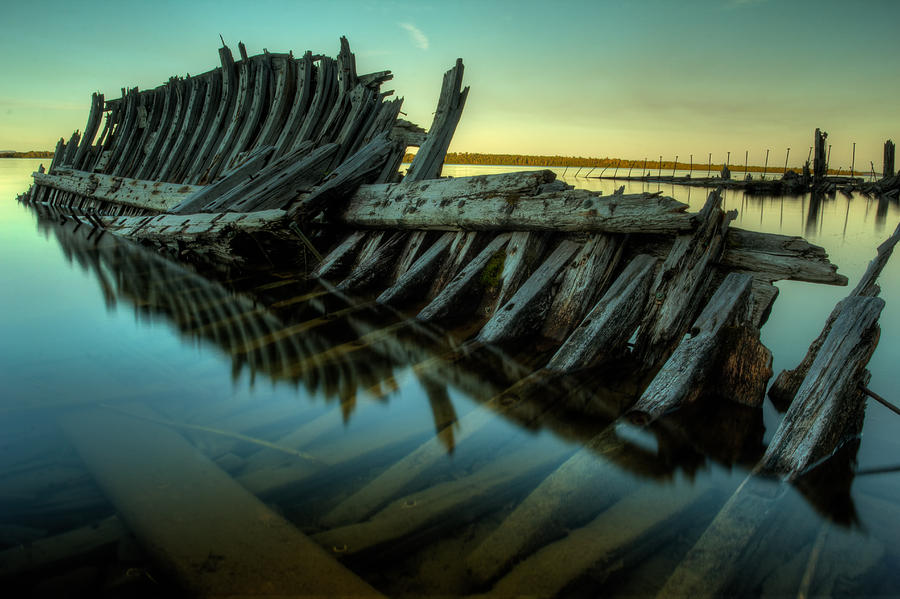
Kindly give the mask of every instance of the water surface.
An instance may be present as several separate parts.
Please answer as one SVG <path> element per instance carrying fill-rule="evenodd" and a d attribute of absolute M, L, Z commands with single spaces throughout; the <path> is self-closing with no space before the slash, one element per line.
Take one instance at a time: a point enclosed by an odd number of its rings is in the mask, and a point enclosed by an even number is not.
<path fill-rule="evenodd" d="M 781 416 L 766 402 L 762 414 L 726 404 L 686 413 L 667 427 L 643 431 L 615 424 L 614 417 L 636 392 L 633 381 L 601 372 L 547 382 L 528 377 L 533 356 L 464 351 L 464 334 L 415 324 L 404 314 L 375 309 L 367 299 L 336 296 L 296 273 L 269 269 L 217 278 L 14 202 L 40 160 L 0 160 L 0 353 L 0 370 L 5 390 L 0 401 L 0 549 L 13 549 L 112 516 L 116 510 L 60 424 L 90 408 L 153 418 L 174 431 L 388 596 L 463 595 L 486 590 L 518 561 L 561 577 L 560 596 L 653 595 L 698 539 L 761 455 Z M 899 594 L 898 417 L 873 401 L 854 463 L 843 464 L 828 482 L 787 493 L 744 551 L 727 589 L 734 594 Z M 761 339 L 773 352 L 775 372 L 795 366 L 836 302 L 848 293 L 900 218 L 897 203 L 862 197 L 752 197 L 726 191 L 725 210 L 738 209 L 737 227 L 804 237 L 824 247 L 849 281 L 849 288 L 784 281 Z M 25 590 L 76 579 L 89 595 L 126 589 L 156 592 L 175 584 L 139 546 L 131 552 L 106 551 L 14 579 Z M 490 560 L 502 553 L 491 541 L 550 479 L 575 490 L 570 501 L 537 526 L 532 546 L 483 582 Z M 881 342 L 870 362 L 871 389 L 896 401 L 900 286 L 896 259 L 882 273 Z M 390 518 L 353 536 L 328 536 L 335 526 L 354 522 L 333 512 L 360 491 L 381 498 L 371 511 L 354 516 L 364 521 L 394 502 L 422 521 L 407 532 Z M 577 550 L 579 534 L 611 546 L 603 558 L 575 571 L 556 551 L 566 541 Z M 698 209 L 707 198 L 705 189 L 630 182 L 625 191 L 662 191 Z M 383 476 L 423 447 L 431 447 L 430 460 L 394 490 Z M 571 184 L 611 194 L 617 182 L 573 177 L 570 168 L 563 177 Z M 513 169 L 449 165 L 444 174 L 465 176 Z"/>

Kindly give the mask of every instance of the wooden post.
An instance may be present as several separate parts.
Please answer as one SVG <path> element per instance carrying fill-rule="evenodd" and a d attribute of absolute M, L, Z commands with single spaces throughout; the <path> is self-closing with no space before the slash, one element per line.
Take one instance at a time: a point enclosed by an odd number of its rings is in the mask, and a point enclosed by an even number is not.
<path fill-rule="evenodd" d="M 708 168 L 707 177 L 708 179 L 711 173 L 711 153 L 709 153 L 708 158 Z"/>
<path fill-rule="evenodd" d="M 659 156 L 658 169 L 658 177 L 661 177 L 662 159 L 662 155 Z"/>
<path fill-rule="evenodd" d="M 693 156 L 694 155 L 690 154 L 690 160 L 689 158 L 690 164 L 689 171 L 689 175 L 692 175 L 693 167 Z"/>
<path fill-rule="evenodd" d="M 745 169 L 744 174 L 745 172 L 745 177 L 744 177 L 746 180 L 749 171 L 748 170 L 748 162 L 749 150 L 745 150 Z"/>
<path fill-rule="evenodd" d="M 767 172 L 767 166 L 769 154 L 770 149 L 766 149 L 766 156 L 764 165 L 764 169 L 762 177 L 764 180 Z"/>
<path fill-rule="evenodd" d="M 855 154 L 856 142 L 853 142 L 852 153 L 851 164 L 850 175 L 852 178 L 855 174 L 855 169 L 854 171 L 855 163 Z"/>
<path fill-rule="evenodd" d="M 645 178 L 648 174 L 648 173 L 646 169 L 647 161 L 647 157 L 645 157 L 644 162 L 643 169 Z"/>
<path fill-rule="evenodd" d="M 673 171 L 672 176 L 674 180 L 675 173 L 677 166 L 678 159 L 678 155 L 676 155 L 675 158 L 675 160 L 673 164 Z"/>
<path fill-rule="evenodd" d="M 894 176 L 894 167 L 895 145 L 892 140 L 887 140 L 884 145 L 883 172 L 882 176 L 885 178 Z"/>
<path fill-rule="evenodd" d="M 813 170 L 813 179 L 814 185 L 820 183 L 827 173 L 827 164 L 825 150 L 825 140 L 827 137 L 827 132 L 822 132 L 817 128 L 814 134 L 814 147 Z"/>
<path fill-rule="evenodd" d="M 785 166 L 784 164 L 783 174 L 787 172 L 787 168 L 790 150 L 789 146 L 786 151 Z"/>

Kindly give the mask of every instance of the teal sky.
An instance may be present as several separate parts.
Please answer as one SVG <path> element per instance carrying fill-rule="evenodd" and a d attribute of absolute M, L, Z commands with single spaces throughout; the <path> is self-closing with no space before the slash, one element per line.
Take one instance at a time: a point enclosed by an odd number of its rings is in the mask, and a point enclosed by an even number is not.
<path fill-rule="evenodd" d="M 337 54 L 339 35 L 347 35 L 361 73 L 390 68 L 396 77 L 386 85 L 403 97 L 407 118 L 428 128 L 444 71 L 460 56 L 466 64 L 465 82 L 472 87 L 451 151 L 665 158 L 724 160 L 727 150 L 739 165 L 749 149 L 751 163 L 762 164 L 767 147 L 771 150 L 769 164 L 782 165 L 787 147 L 791 147 L 791 165 L 805 160 L 815 126 L 829 131 L 833 166 L 849 167 L 852 142 L 857 142 L 856 167 L 880 166 L 883 140 L 900 138 L 900 119 L 897 112 L 900 4 L 897 0 L 846 2 L 823 0 L 645 0 L 580 2 L 476 1 L 437 2 L 367 1 L 318 2 L 292 1 L 58 1 L 15 3 L 7 0 L 0 12 L 0 150 L 52 149 L 57 139 L 85 126 L 92 91 L 118 96 L 123 86 L 155 87 L 174 74 L 198 73 L 216 67 L 220 33 L 236 54 L 241 39 L 252 54 L 267 50 Z"/>

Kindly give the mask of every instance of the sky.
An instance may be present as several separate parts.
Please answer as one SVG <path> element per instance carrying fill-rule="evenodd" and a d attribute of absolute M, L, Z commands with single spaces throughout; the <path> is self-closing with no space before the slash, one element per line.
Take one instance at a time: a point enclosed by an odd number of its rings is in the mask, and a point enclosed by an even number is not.
<path fill-rule="evenodd" d="M 858 171 L 872 162 L 880 170 L 884 140 L 900 138 L 900 113 L 896 108 L 900 82 L 899 0 L 670 0 L 515 2 L 485 0 L 425 1 L 185 1 L 81 0 L 17 2 L 6 0 L 0 11 L 0 150 L 54 149 L 57 139 L 85 126 L 94 90 L 115 98 L 123 87 L 153 88 L 174 75 L 203 72 L 218 65 L 219 34 L 237 55 L 237 41 L 244 41 L 249 53 L 293 51 L 337 55 L 340 35 L 347 35 L 360 73 L 391 69 L 395 77 L 383 87 L 404 98 L 405 118 L 429 128 L 444 72 L 461 56 L 466 66 L 464 84 L 472 87 L 450 151 L 663 159 L 723 161 L 730 150 L 732 163 L 763 163 L 768 148 L 770 165 L 782 166 L 789 147 L 791 165 L 798 166 L 806 159 L 816 126 L 830 133 L 831 166 L 849 168 L 854 141 Z"/>

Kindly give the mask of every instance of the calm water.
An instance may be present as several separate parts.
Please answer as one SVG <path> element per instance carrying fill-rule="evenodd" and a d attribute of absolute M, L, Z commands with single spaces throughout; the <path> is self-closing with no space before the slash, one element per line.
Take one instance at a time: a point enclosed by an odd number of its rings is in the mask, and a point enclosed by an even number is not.
<path fill-rule="evenodd" d="M 87 466 L 73 444 L 79 438 L 105 436 L 83 414 L 110 414 L 173 430 L 379 590 L 391 596 L 463 595 L 487 591 L 496 579 L 499 593 L 534 592 L 528 573 L 562 596 L 653 595 L 704 531 L 757 460 L 781 417 L 767 402 L 762 414 L 723 405 L 666 428 L 639 431 L 610 423 L 635 389 L 606 375 L 541 384 L 527 377 L 529 357 L 460 351 L 462 336 L 412 324 L 401 314 L 376 311 L 369 303 L 330 295 L 294 273 L 265 271 L 212 280 L 157 255 L 37 214 L 14 201 L 40 161 L 0 159 L 0 381 L 0 506 L 0 573 L 19 547 L 37 547 L 46 539 L 115 514 L 94 462 Z M 899 417 L 873 401 L 869 408 L 852 481 L 845 469 L 828 484 L 787 491 L 739 557 L 727 593 L 748 595 L 899 595 L 900 591 Z M 740 211 L 734 227 L 804 236 L 825 249 L 851 282 L 847 288 L 784 281 L 761 340 L 774 352 L 774 372 L 795 366 L 836 302 L 848 293 L 900 218 L 898 204 L 839 194 L 814 206 L 805 198 L 753 198 L 729 191 L 724 207 Z M 84 589 L 84 596 L 167 595 L 172 582 L 139 547 L 125 537 L 80 557 L 14 578 L 15 589 L 53 596 L 61 589 Z M 895 258 L 882 273 L 881 342 L 869 364 L 872 391 L 899 402 L 900 263 Z M 699 209 L 705 190 L 631 183 L 625 191 L 660 190 Z M 498 537 L 526 521 L 530 542 L 512 555 Z M 447 166 L 444 173 L 459 176 L 513 170 L 500 167 Z M 615 182 L 573 178 L 569 168 L 567 182 L 611 193 Z M 369 510 L 335 513 L 362 492 L 373 499 Z M 371 524 L 330 533 L 329 529 L 369 518 Z M 400 520 L 382 507 L 395 502 L 406 511 Z M 567 493 L 546 494 L 551 483 Z M 401 472 L 391 485 L 384 473 Z"/>

